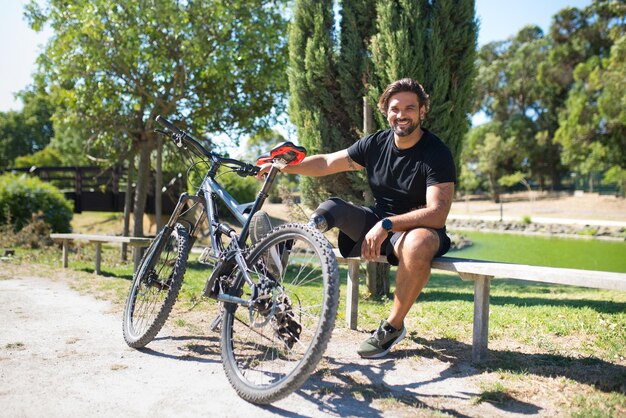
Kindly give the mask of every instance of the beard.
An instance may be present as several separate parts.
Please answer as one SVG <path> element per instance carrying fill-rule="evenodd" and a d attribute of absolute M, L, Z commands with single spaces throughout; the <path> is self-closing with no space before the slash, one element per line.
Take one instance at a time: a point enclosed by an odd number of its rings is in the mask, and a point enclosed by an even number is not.
<path fill-rule="evenodd" d="M 416 129 L 420 127 L 420 123 L 418 122 L 410 123 L 409 125 L 399 126 L 396 120 L 395 122 L 392 126 L 394 133 L 395 134 L 400 137 L 403 137 L 411 135 Z"/>

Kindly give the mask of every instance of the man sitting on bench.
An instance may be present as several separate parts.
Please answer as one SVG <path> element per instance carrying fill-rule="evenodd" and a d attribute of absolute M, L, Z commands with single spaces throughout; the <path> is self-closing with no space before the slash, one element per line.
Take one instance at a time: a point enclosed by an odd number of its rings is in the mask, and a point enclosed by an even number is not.
<path fill-rule="evenodd" d="M 322 232 L 334 227 L 340 228 L 339 249 L 344 257 L 360 256 L 367 260 L 377 260 L 381 253 L 385 254 L 390 264 L 398 266 L 393 307 L 387 319 L 381 321 L 378 328 L 358 349 L 358 354 L 365 358 L 379 358 L 385 356 L 405 335 L 404 319 L 430 277 L 431 260 L 446 253 L 450 246 L 450 240 L 446 233 L 445 223 L 452 203 L 456 178 L 455 167 L 451 153 L 444 143 L 435 135 L 421 126 L 430 104 L 428 95 L 417 81 L 410 79 L 401 79 L 390 84 L 380 97 L 378 106 L 389 122 L 390 129 L 377 132 L 363 138 L 348 148 L 334 153 L 308 156 L 298 165 L 284 167 L 283 172 L 311 176 L 324 176 L 340 172 L 366 169 L 368 181 L 375 200 L 375 206 L 371 208 L 357 206 L 335 197 L 321 204 L 310 219 Z M 259 180 L 268 172 L 271 164 L 264 164 L 258 175 Z"/>

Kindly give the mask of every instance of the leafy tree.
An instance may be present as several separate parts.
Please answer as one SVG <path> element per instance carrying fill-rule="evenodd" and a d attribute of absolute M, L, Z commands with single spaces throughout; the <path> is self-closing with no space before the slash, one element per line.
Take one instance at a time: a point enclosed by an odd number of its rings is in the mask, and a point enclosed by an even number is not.
<path fill-rule="evenodd" d="M 565 108 L 559 117 L 560 127 L 556 134 L 556 140 L 563 145 L 563 160 L 582 174 L 591 176 L 593 171 L 607 171 L 608 181 L 617 183 L 622 191 L 626 190 L 626 112 L 624 102 L 626 91 L 624 80 L 626 73 L 626 35 L 622 35 L 614 44 L 609 57 L 604 59 L 597 57 L 577 66 L 574 75 L 574 86 L 568 97 Z"/>
<path fill-rule="evenodd" d="M 493 199 L 498 202 L 500 198 L 502 184 L 510 174 L 514 173 L 519 165 L 516 142 L 512 136 L 508 135 L 500 122 L 493 121 L 473 129 L 468 133 L 463 153 L 464 164 L 471 169 L 472 176 L 464 170 L 461 176 L 463 182 L 469 182 L 475 187 L 480 183 L 484 183 Z"/>
<path fill-rule="evenodd" d="M 48 146 L 48 147 L 29 155 L 21 156 L 16 158 L 13 165 L 16 168 L 43 167 L 48 166 L 61 166 L 63 161 L 62 157 L 59 152 Z"/>
<path fill-rule="evenodd" d="M 50 98 L 41 84 L 37 82 L 20 93 L 23 104 L 22 110 L 18 112 L 13 111 L 0 113 L 0 169 L 12 167 L 14 159 L 19 156 L 30 154 L 41 150 L 49 143 L 54 133 L 53 124 L 51 120 L 53 108 Z"/>
<path fill-rule="evenodd" d="M 362 136 L 362 97 L 366 92 L 373 109 L 381 92 L 389 82 L 406 76 L 420 80 L 433 95 L 433 117 L 424 124 L 441 135 L 455 154 L 459 154 L 461 141 L 469 126 L 470 95 L 474 72 L 475 47 L 477 31 L 473 0 L 432 2 L 420 0 L 341 2 L 340 39 L 335 38 L 332 1 L 317 2 L 301 0 L 295 3 L 293 22 L 290 31 L 290 52 L 289 79 L 291 98 L 289 110 L 301 141 L 312 152 L 330 152 L 347 147 Z M 355 173 L 344 173 L 329 179 L 302 179 L 302 192 L 309 205 L 314 205 L 331 194 L 362 202 L 366 190 L 364 178 Z M 378 128 L 388 126 L 384 116 L 378 115 Z"/>
<path fill-rule="evenodd" d="M 146 1 L 114 0 L 75 0 L 69 4 L 63 0 L 49 0 L 43 7 L 33 0 L 27 7 L 27 15 L 33 28 L 38 31 L 47 23 L 54 32 L 40 60 L 41 70 L 51 91 L 62 105 L 55 115 L 55 124 L 61 129 L 72 129 L 88 142 L 84 147 L 94 156 L 114 162 L 138 155 L 138 176 L 134 203 L 135 235 L 142 235 L 142 219 L 149 180 L 150 154 L 157 144 L 154 121 L 156 114 L 172 115 L 182 123 L 193 127 L 199 136 L 211 133 L 229 133 L 235 135 L 267 126 L 281 110 L 286 84 L 283 75 L 286 42 L 284 36 L 286 24 L 282 0 L 228 1 L 221 0 L 181 2 L 170 0 Z"/>
<path fill-rule="evenodd" d="M 553 89 L 545 89 L 542 83 L 537 82 L 541 68 L 550 50 L 550 40 L 544 36 L 540 28 L 533 26 L 528 26 L 519 31 L 517 35 L 506 41 L 493 42 L 484 46 L 479 53 L 479 75 L 477 79 L 477 108 L 483 111 L 493 120 L 501 123 L 501 127 L 516 139 L 519 161 L 525 161 L 527 166 L 513 169 L 526 171 L 544 187 L 548 178 L 553 186 L 557 186 L 563 168 L 560 163 L 559 145 L 554 143 L 553 138 L 558 125 L 548 106 L 553 106 Z"/>

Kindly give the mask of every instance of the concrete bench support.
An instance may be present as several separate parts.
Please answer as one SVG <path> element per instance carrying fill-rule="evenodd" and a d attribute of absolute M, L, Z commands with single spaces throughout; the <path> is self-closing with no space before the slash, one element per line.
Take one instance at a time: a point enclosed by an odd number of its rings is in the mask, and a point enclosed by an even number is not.
<path fill-rule="evenodd" d="M 488 330 L 489 320 L 490 286 L 492 280 L 498 278 L 506 278 L 564 285 L 569 285 L 592 288 L 626 291 L 626 274 L 619 273 L 533 266 L 448 257 L 447 257 L 434 258 L 432 265 L 432 269 L 454 272 L 460 276 L 462 280 L 470 280 L 474 282 L 474 316 L 473 323 L 472 356 L 473 361 L 480 362 L 486 359 L 488 351 Z M 353 330 L 357 329 L 358 311 L 359 282 L 360 276 L 359 269 L 360 263 L 365 261 L 358 258 L 343 258 L 336 249 L 335 253 L 338 263 L 347 263 L 348 269 L 346 304 L 346 326 Z M 382 257 L 377 262 L 386 263 L 386 258 Z"/>
<path fill-rule="evenodd" d="M 102 243 L 115 243 L 120 244 L 124 243 L 133 247 L 134 259 L 134 272 L 138 268 L 141 258 L 141 253 L 140 249 L 149 245 L 152 240 L 151 238 L 128 237 L 104 235 L 76 234 L 70 233 L 67 234 L 61 233 L 51 234 L 51 238 L 56 241 L 61 241 L 63 250 L 62 259 L 62 264 L 63 268 L 68 268 L 68 262 L 69 246 L 71 241 L 87 241 L 95 244 L 95 265 L 94 274 L 101 274 L 102 248 Z"/>

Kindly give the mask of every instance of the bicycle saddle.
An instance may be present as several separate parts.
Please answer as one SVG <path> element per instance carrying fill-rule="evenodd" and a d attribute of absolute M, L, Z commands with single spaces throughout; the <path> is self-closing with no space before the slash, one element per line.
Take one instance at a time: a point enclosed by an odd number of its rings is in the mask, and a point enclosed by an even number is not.
<path fill-rule="evenodd" d="M 256 165 L 259 166 L 266 163 L 271 163 L 277 160 L 281 160 L 288 165 L 294 165 L 299 163 L 306 157 L 306 150 L 304 147 L 298 146 L 289 141 L 278 145 L 268 152 L 257 158 Z"/>

